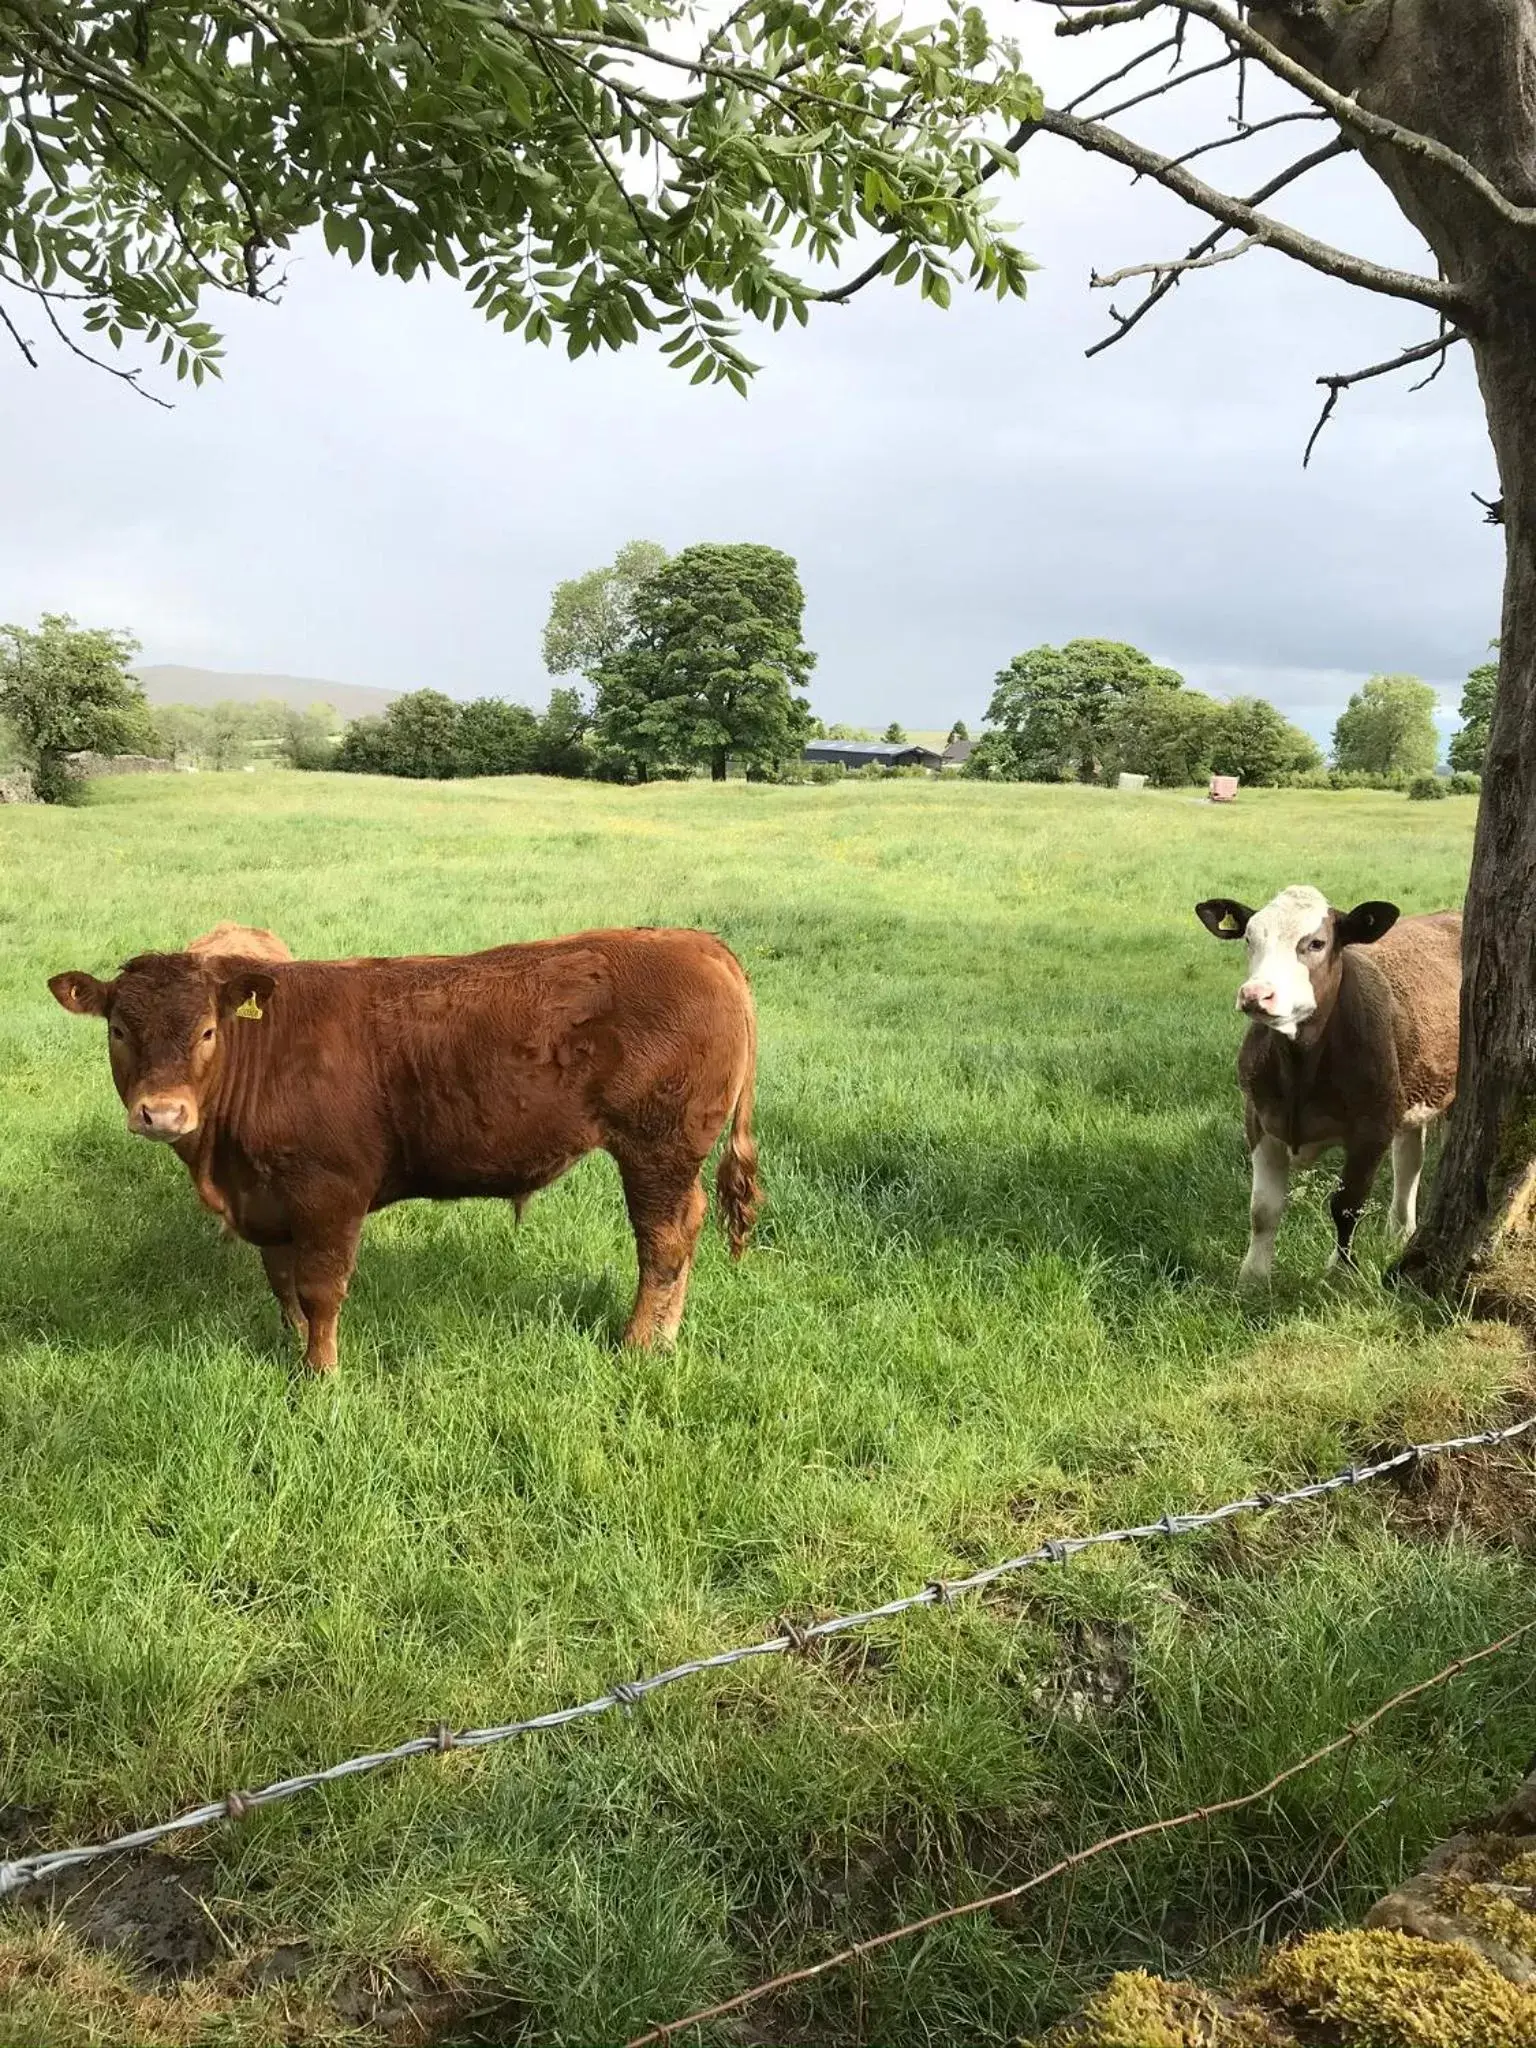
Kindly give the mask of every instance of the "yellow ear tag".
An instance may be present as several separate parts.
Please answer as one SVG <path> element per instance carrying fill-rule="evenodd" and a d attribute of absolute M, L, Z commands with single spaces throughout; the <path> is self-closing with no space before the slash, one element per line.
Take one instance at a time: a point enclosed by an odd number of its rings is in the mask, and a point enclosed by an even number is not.
<path fill-rule="evenodd" d="M 237 1017 L 254 1020 L 261 1020 L 263 1012 L 252 995 L 236 1009 L 235 1013 Z"/>

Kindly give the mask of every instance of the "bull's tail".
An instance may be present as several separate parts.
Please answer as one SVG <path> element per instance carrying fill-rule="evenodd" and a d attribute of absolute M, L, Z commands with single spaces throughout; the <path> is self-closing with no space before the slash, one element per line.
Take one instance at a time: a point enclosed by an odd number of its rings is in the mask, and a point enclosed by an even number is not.
<path fill-rule="evenodd" d="M 748 994 L 746 1067 L 730 1122 L 728 1138 L 719 1160 L 715 1186 L 725 1225 L 732 1259 L 741 1258 L 763 1199 L 757 1176 L 758 1154 L 751 1129 L 755 1090 L 757 1043 L 755 1012 Z"/>

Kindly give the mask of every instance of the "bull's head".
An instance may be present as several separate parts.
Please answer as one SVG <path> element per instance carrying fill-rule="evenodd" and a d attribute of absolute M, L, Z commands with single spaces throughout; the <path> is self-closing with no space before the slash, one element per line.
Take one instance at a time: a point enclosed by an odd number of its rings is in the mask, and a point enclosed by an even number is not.
<path fill-rule="evenodd" d="M 86 972 L 68 971 L 51 977 L 48 987 L 61 1006 L 74 1013 L 106 1019 L 113 1081 L 127 1111 L 128 1129 L 135 1134 L 171 1143 L 191 1136 L 201 1123 L 205 1099 L 219 1069 L 222 1044 L 228 1032 L 250 1027 L 236 1020 L 236 1012 L 258 1010 L 273 993 L 275 976 L 249 965 L 181 954 L 145 954 L 127 962 L 114 980 L 104 982 Z"/>
<path fill-rule="evenodd" d="M 1196 905 L 1196 915 L 1218 939 L 1246 939 L 1249 971 L 1237 994 L 1236 1007 L 1253 1020 L 1286 1037 L 1295 1038 L 1299 1029 L 1320 1012 L 1326 1016 L 1338 991 L 1344 946 L 1373 943 L 1391 929 L 1400 914 L 1395 904 L 1366 900 L 1347 912 L 1334 909 L 1317 889 L 1299 885 L 1284 890 L 1257 912 L 1232 899 L 1212 899 Z"/>

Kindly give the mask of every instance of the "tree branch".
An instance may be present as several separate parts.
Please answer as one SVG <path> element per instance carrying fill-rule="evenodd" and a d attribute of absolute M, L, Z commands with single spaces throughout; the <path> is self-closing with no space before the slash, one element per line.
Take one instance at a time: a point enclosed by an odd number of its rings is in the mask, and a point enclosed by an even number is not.
<path fill-rule="evenodd" d="M 31 346 L 15 325 L 3 304 L 0 304 L 0 322 L 4 327 L 29 366 L 35 370 L 39 367 L 36 356 Z"/>
<path fill-rule="evenodd" d="M 1187 257 L 1132 265 L 1102 276 L 1096 272 L 1090 273 L 1090 287 L 1097 289 L 1109 288 L 1133 278 L 1150 275 L 1158 278 L 1196 270 L 1206 269 L 1235 260 L 1261 244 L 1257 237 L 1250 236 L 1229 248 Z"/>
<path fill-rule="evenodd" d="M 1321 122 L 1329 118 L 1322 110 L 1308 108 L 1281 113 L 1253 123 L 1244 122 L 1234 127 L 1234 132 L 1197 145 L 1171 160 L 1176 165 L 1185 164 L 1205 154 L 1242 143 L 1254 136 L 1279 126 L 1297 122 Z"/>
<path fill-rule="evenodd" d="M 1441 362 L 1423 383 L 1430 382 L 1443 366 L 1447 350 L 1469 337 L 1461 330 L 1449 330 L 1426 342 L 1407 349 L 1395 357 L 1353 372 L 1324 375 L 1315 381 L 1327 390 L 1327 397 L 1304 451 L 1303 468 L 1307 467 L 1317 441 L 1335 409 L 1341 391 L 1356 384 L 1392 373 L 1438 356 Z"/>
<path fill-rule="evenodd" d="M 1249 196 L 1246 203 L 1253 206 L 1260 205 L 1322 164 L 1350 153 L 1353 146 L 1340 136 L 1285 169 Z M 1112 332 L 1085 352 L 1090 357 L 1103 352 L 1125 337 L 1180 281 L 1182 270 L 1174 266 L 1146 295 L 1128 316 L 1119 315 L 1112 306 L 1109 312 L 1117 324 Z M 1185 259 L 1186 264 L 1216 248 L 1227 229 L 1222 224 L 1195 244 Z"/>
<path fill-rule="evenodd" d="M 1428 306 L 1432 310 L 1461 320 L 1469 313 L 1469 301 L 1447 281 L 1382 266 L 1325 243 L 1256 210 L 1255 205 L 1216 189 L 1170 158 L 1096 122 L 1047 108 L 1029 125 L 1034 129 L 1061 136 L 1088 152 L 1109 158 L 1152 180 L 1216 220 L 1327 275 L 1377 293 Z"/>
<path fill-rule="evenodd" d="M 1287 55 L 1246 20 L 1216 0 L 1152 0 L 1156 4 L 1174 5 L 1180 14 L 1204 20 L 1241 49 L 1256 58 L 1273 74 L 1335 118 L 1346 131 L 1382 142 L 1440 167 L 1460 179 L 1510 226 L 1536 228 L 1536 208 L 1515 204 L 1464 155 L 1434 138 L 1360 106 L 1355 97 L 1340 92 Z M 1153 10 L 1142 0 L 1132 0 L 1128 7 L 1094 7 L 1057 23 L 1058 35 L 1083 33 L 1111 23 L 1136 19 Z M 1081 8 L 1084 0 L 1045 0 L 1059 8 Z"/>

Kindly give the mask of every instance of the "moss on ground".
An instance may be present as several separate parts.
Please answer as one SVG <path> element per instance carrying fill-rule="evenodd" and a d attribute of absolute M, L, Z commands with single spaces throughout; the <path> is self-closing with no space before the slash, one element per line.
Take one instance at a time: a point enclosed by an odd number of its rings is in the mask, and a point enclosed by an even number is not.
<path fill-rule="evenodd" d="M 1287 2013 L 1333 2027 L 1345 2048 L 1536 2048 L 1536 1991 L 1512 1984 L 1475 1952 L 1457 1943 L 1439 1943 L 1385 1929 L 1316 1933 L 1271 1957 L 1257 1987 Z"/>

